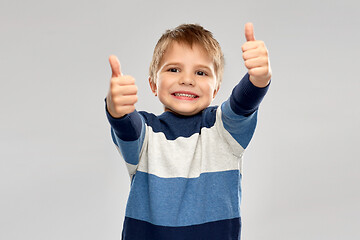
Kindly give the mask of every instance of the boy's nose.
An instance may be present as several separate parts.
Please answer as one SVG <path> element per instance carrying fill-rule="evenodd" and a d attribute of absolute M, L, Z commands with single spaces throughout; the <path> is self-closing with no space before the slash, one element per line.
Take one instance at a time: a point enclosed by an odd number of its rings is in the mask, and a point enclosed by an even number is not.
<path fill-rule="evenodd" d="M 182 85 L 195 85 L 195 83 L 194 76 L 192 76 L 189 74 L 185 74 L 181 76 L 179 80 L 179 84 Z"/>

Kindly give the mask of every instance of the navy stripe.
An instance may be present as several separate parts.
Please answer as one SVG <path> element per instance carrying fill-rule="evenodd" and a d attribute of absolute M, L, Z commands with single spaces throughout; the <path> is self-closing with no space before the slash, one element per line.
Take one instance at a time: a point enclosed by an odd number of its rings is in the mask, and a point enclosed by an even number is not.
<path fill-rule="evenodd" d="M 234 88 L 230 97 L 230 105 L 232 109 L 236 114 L 241 115 L 247 116 L 252 114 L 253 112 L 257 110 L 262 100 L 266 94 L 268 90 L 270 84 L 263 88 L 259 88 L 253 85 L 249 79 L 249 74 L 247 73 L 239 83 Z"/>
<path fill-rule="evenodd" d="M 241 224 L 241 218 L 237 218 L 217 221 L 196 225 L 181 227 L 167 227 L 155 225 L 147 222 L 127 217 L 125 217 L 123 230 L 122 233 L 122 240 L 192 240 L 240 240 Z"/>
<path fill-rule="evenodd" d="M 213 126 L 215 122 L 216 118 L 216 112 L 217 106 L 207 108 L 195 115 L 191 116 L 187 116 L 177 115 L 171 112 L 165 112 L 161 115 L 157 116 L 153 114 L 142 111 L 139 112 L 144 118 L 147 125 L 152 127 L 153 132 L 161 132 L 165 134 L 167 140 L 174 140 L 179 137 L 189 137 L 196 133 L 200 133 L 202 128 L 209 128 Z"/>
<path fill-rule="evenodd" d="M 135 111 L 120 118 L 115 118 L 111 116 L 107 109 L 107 105 L 105 104 L 106 113 L 108 120 L 117 136 L 118 137 L 122 140 L 125 141 L 132 141 L 137 140 L 140 136 L 142 128 L 142 123 L 141 118 L 137 111 L 135 109 Z M 106 104 L 106 100 L 105 98 L 105 102 Z M 114 142 L 116 145 L 115 141 Z"/>

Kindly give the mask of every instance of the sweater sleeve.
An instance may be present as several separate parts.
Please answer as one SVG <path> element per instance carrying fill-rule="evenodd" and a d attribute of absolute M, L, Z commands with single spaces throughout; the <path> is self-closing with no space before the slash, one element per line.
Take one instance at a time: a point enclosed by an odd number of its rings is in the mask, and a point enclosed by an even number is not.
<path fill-rule="evenodd" d="M 135 110 L 135 111 L 120 118 L 113 118 L 108 111 L 105 103 L 106 114 L 109 122 L 111 126 L 111 133 L 113 141 L 122 156 L 127 164 L 128 170 L 131 177 L 134 173 L 139 162 L 139 158 L 144 140 L 146 128 L 145 127 L 145 122 L 142 116 Z"/>
<path fill-rule="evenodd" d="M 255 130 L 257 119 L 257 111 L 260 104 L 267 92 L 269 87 L 269 85 L 263 88 L 259 88 L 253 85 L 249 79 L 249 74 L 247 73 L 239 83 L 234 88 L 231 95 L 228 100 L 224 102 L 221 106 L 222 114 L 222 119 L 224 127 L 241 146 L 245 149 L 248 145 L 252 137 Z"/>

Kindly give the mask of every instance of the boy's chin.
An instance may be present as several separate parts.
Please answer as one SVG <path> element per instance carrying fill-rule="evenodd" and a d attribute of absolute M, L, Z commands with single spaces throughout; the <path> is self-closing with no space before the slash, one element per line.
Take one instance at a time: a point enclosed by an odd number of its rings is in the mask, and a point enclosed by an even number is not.
<path fill-rule="evenodd" d="M 195 115 L 205 109 L 197 109 L 193 111 L 187 111 L 176 109 L 172 109 L 165 106 L 164 109 L 165 112 L 171 112 L 177 115 L 188 116 L 190 116 Z"/>

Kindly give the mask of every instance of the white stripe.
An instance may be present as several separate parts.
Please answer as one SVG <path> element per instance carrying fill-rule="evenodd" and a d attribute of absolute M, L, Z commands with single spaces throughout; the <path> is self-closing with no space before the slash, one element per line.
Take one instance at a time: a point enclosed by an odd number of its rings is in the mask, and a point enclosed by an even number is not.
<path fill-rule="evenodd" d="M 216 119 L 215 126 L 219 131 L 223 138 L 228 143 L 231 148 L 233 152 L 236 156 L 242 157 L 244 150 L 244 149 L 231 135 L 224 127 L 224 125 L 222 119 L 222 114 L 221 107 L 218 107 L 217 110 L 216 115 Z"/>
<path fill-rule="evenodd" d="M 220 106 L 217 110 L 216 122 L 212 128 L 201 128 L 201 134 L 196 133 L 187 138 L 181 137 L 174 140 L 167 140 L 164 134 L 160 132 L 155 133 L 150 126 L 146 126 L 146 134 L 142 151 L 140 157 L 140 161 L 137 170 L 165 178 L 172 178 L 177 177 L 192 178 L 199 177 L 201 173 L 210 172 L 214 172 L 232 170 L 242 170 L 242 154 L 244 150 L 241 146 L 227 131 L 223 126 L 221 118 L 221 110 Z"/>
<path fill-rule="evenodd" d="M 124 161 L 128 170 L 129 176 L 130 176 L 130 180 L 132 180 L 132 178 L 135 173 L 137 169 L 137 165 L 130 164 Z"/>

